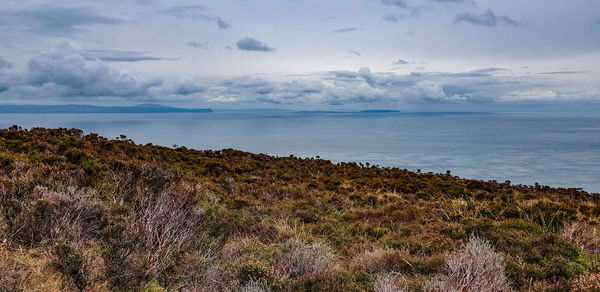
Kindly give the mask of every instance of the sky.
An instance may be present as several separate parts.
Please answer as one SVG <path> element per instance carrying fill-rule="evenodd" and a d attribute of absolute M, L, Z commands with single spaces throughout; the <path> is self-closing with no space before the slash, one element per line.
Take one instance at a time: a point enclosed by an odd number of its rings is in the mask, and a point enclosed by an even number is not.
<path fill-rule="evenodd" d="M 126 0 L 89 1 L 85 0 L 3 0 L 0 9 L 0 104 L 69 104 L 128 105 L 151 103 L 180 107 L 206 107 L 218 109 L 276 108 L 309 110 L 386 109 L 425 111 L 600 111 L 600 0 L 590 0 L 251 0 L 190 1 Z"/>

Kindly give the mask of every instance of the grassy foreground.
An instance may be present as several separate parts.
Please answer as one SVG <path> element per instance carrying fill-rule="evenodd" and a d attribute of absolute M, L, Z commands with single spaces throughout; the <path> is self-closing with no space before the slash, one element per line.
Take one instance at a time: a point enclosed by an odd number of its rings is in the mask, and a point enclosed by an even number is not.
<path fill-rule="evenodd" d="M 280 158 L 232 150 L 204 151 L 136 144 L 124 138 L 111 140 L 74 129 L 41 129 L 23 130 L 15 126 L 0 132 L 0 291 L 326 291 L 570 291 L 599 291 L 600 287 L 600 196 L 575 189 L 558 189 L 540 186 L 514 186 L 504 183 L 462 179 L 446 174 L 417 173 L 399 169 L 358 165 L 354 163 L 335 164 L 319 159 Z"/>

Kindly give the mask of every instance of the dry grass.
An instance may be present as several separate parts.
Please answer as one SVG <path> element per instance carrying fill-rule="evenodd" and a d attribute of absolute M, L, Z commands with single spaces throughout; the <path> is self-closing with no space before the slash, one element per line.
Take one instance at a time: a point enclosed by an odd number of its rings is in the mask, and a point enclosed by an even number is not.
<path fill-rule="evenodd" d="M 579 247 L 583 250 L 592 254 L 600 254 L 600 231 L 598 227 L 583 223 L 577 222 L 571 222 L 569 223 L 565 223 L 563 229 L 561 233 L 564 237 L 572 241 L 575 245 Z"/>
<path fill-rule="evenodd" d="M 276 270 L 277 274 L 282 278 L 291 279 L 325 274 L 336 268 L 335 257 L 330 248 L 324 244 L 319 242 L 309 244 L 297 239 L 291 239 L 283 245 L 284 254 L 279 258 Z"/>
<path fill-rule="evenodd" d="M 505 267 L 503 257 L 500 253 L 495 252 L 491 244 L 487 240 L 472 236 L 461 251 L 447 259 L 446 264 L 445 274 L 436 276 L 425 283 L 425 291 L 453 291 L 492 292 L 511 291 L 510 283 L 505 273 Z"/>
<path fill-rule="evenodd" d="M 267 284 L 261 281 L 250 281 L 245 285 L 240 288 L 239 287 L 239 292 L 271 292 L 272 290 Z"/>
<path fill-rule="evenodd" d="M 403 276 L 399 274 L 395 273 L 390 273 L 386 274 L 382 274 L 377 277 L 374 284 L 374 292 L 402 292 L 406 291 L 398 286 L 397 283 L 398 281 L 402 280 Z"/>
<path fill-rule="evenodd" d="M 600 291 L 600 273 L 594 273 L 596 274 L 591 274 L 580 278 L 571 282 L 571 286 L 574 292 L 595 291 Z"/>
<path fill-rule="evenodd" d="M 356 256 L 353 260 L 353 265 L 362 271 L 372 274 L 389 272 L 393 272 L 395 268 L 395 265 L 390 263 L 388 259 L 394 254 L 398 251 L 381 249 L 376 249 L 372 251 L 366 251 Z"/>
<path fill-rule="evenodd" d="M 1 283 L 8 285 L 0 287 L 1 291 L 12 291 L 30 291 L 34 292 L 51 291 L 63 291 L 63 283 L 60 275 L 48 266 L 51 260 L 47 253 L 38 249 L 31 249 L 27 250 L 19 249 L 12 249 L 5 245 L 0 245 L 0 261 L 4 267 L 8 268 L 11 273 L 4 274 L 5 270 L 2 271 L 2 279 L 7 282 Z"/>

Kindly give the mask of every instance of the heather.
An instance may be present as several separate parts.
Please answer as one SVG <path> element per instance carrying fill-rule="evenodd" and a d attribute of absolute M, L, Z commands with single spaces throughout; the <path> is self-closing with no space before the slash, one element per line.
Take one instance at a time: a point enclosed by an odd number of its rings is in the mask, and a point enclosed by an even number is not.
<path fill-rule="evenodd" d="M 335 164 L 323 159 L 269 156 L 232 150 L 207 151 L 136 144 L 124 136 L 112 140 L 73 129 L 21 129 L 15 126 L 0 132 L 0 270 L 0 291 L 7 291 L 319 291 L 486 291 L 487 286 L 502 291 L 562 291 L 598 288 L 597 276 L 600 271 L 600 197 L 580 190 L 516 185 L 507 182 L 469 180 L 446 174 L 424 173 L 352 163 Z"/>

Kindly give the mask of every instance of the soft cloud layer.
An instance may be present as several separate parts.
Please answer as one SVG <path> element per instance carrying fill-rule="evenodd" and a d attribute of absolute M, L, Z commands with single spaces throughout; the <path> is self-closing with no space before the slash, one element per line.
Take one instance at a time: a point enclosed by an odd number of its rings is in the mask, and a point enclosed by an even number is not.
<path fill-rule="evenodd" d="M 517 10 L 511 2 L 484 0 L 394 0 L 329 1 L 307 0 L 298 1 L 234 0 L 205 2 L 201 6 L 190 0 L 150 1 L 33 0 L 29 1 L 5 0 L 0 11 L 0 103 L 67 103 L 128 104 L 149 101 L 179 105 L 239 108 L 252 107 L 279 107 L 308 109 L 387 108 L 427 110 L 482 109 L 491 110 L 523 105 L 558 103 L 599 104 L 600 71 L 595 64 L 600 63 L 600 2 L 593 0 L 578 0 L 549 4 L 542 0 L 520 2 Z"/>
<path fill-rule="evenodd" d="M 62 42 L 32 58 L 28 63 L 27 70 L 24 74 L 9 74 L 11 65 L 4 57 L 0 59 L 0 98 L 9 102 L 24 99 L 44 103 L 53 101 L 88 102 L 107 100 L 119 100 L 132 102 L 147 101 L 194 101 L 219 106 L 265 104 L 288 107 L 373 106 L 389 106 L 400 107 L 408 105 L 486 103 L 532 103 L 575 100 L 598 101 L 598 91 L 566 90 L 562 92 L 539 87 L 544 81 L 537 73 L 521 77 L 501 68 L 485 68 L 465 72 L 451 73 L 436 72 L 401 74 L 381 72 L 375 73 L 368 67 L 362 67 L 356 71 L 336 71 L 317 73 L 294 77 L 278 81 L 270 81 L 268 76 L 252 75 L 238 77 L 201 79 L 183 75 L 173 79 L 155 79 L 141 78 L 130 72 L 115 69 L 98 59 L 84 58 L 84 51 L 69 43 Z"/>
<path fill-rule="evenodd" d="M 58 6 L 54 7 L 44 6 L 43 7 L 24 9 L 0 14 L 8 22 L 14 22 L 22 24 L 22 28 L 41 34 L 49 34 L 62 35 L 75 32 L 87 26 L 100 24 L 109 25 L 116 25 L 124 22 L 123 20 L 103 15 L 95 12 L 87 8 L 81 7 L 64 7 Z"/>
<path fill-rule="evenodd" d="M 175 7 L 171 7 L 160 11 L 159 12 L 176 17 L 186 19 L 198 20 L 202 21 L 209 22 L 216 24 L 218 28 L 222 29 L 226 29 L 231 28 L 230 24 L 226 22 L 220 17 L 207 14 L 207 8 L 203 6 L 179 6 Z"/>
<path fill-rule="evenodd" d="M 469 23 L 474 25 L 493 26 L 500 24 L 516 26 L 521 25 L 521 23 L 507 16 L 498 16 L 491 10 L 487 10 L 486 12 L 480 15 L 475 14 L 471 13 L 462 13 L 457 15 L 455 19 L 455 23 Z"/>

